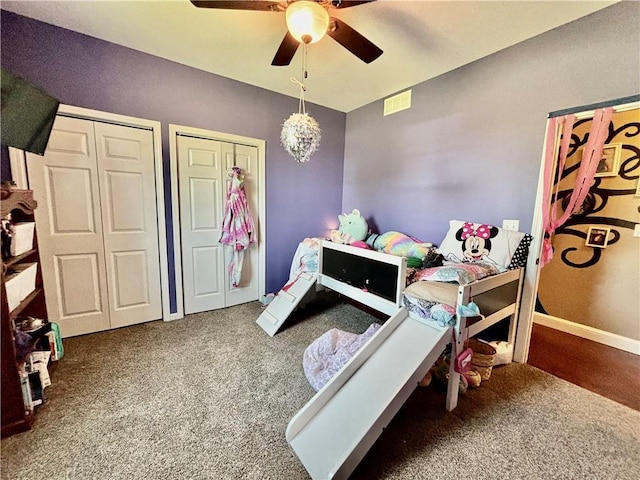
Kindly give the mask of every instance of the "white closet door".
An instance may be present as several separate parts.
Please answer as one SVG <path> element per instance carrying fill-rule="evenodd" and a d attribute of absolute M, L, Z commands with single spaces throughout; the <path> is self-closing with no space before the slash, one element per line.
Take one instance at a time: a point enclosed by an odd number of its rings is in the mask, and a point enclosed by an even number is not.
<path fill-rule="evenodd" d="M 185 314 L 217 309 L 257 300 L 259 295 L 259 245 L 255 244 L 245 251 L 239 288 L 232 288 L 228 267 L 233 251 L 231 246 L 226 246 L 219 243 L 229 178 L 228 173 L 232 166 L 240 167 L 245 177 L 245 191 L 256 228 L 259 224 L 257 215 L 259 192 L 258 149 L 253 146 L 240 145 L 207 139 L 178 135 L 176 139 L 178 157 L 181 237 L 182 247 L 184 308 Z"/>
<path fill-rule="evenodd" d="M 225 167 L 227 172 L 234 165 L 241 168 L 245 180 L 244 187 L 247 200 L 256 228 L 259 228 L 258 213 L 258 184 L 258 165 L 257 148 L 253 146 L 226 144 L 228 153 L 225 157 Z M 241 279 L 237 288 L 231 288 L 231 281 L 227 274 L 225 283 L 226 297 L 225 307 L 232 306 L 259 299 L 258 289 L 259 285 L 259 252 L 258 245 L 254 243 L 244 254 Z M 225 267 L 229 263 L 232 253 L 232 247 L 225 246 Z M 257 243 L 259 236 L 257 230 L 254 234 Z M 225 196 L 227 185 L 225 181 Z"/>
<path fill-rule="evenodd" d="M 46 301 L 50 320 L 59 323 L 64 338 L 162 318 L 162 308 L 155 187 L 153 132 L 141 129 L 59 116 L 56 120 L 44 157 L 28 154 L 27 159 L 30 186 L 38 203 L 35 213 Z"/>
<path fill-rule="evenodd" d="M 100 180 L 100 195 L 102 208 L 106 269 L 108 284 L 111 328 L 115 328 L 162 318 L 162 309 L 155 188 L 153 133 L 147 130 L 103 123 L 95 123 L 97 157 Z"/>
<path fill-rule="evenodd" d="M 222 246 L 219 242 L 223 215 L 225 189 L 223 176 L 222 143 L 217 141 L 178 135 L 177 140 L 179 176 L 180 216 L 183 278 L 184 309 L 186 314 L 216 309 L 225 307 L 225 285 L 224 254 Z"/>
<path fill-rule="evenodd" d="M 50 320 L 58 323 L 64 336 L 73 336 L 103 330 L 110 328 L 107 294 L 101 214 L 93 123 L 78 119 L 57 116 L 44 157 L 27 153 L 27 164 L 30 186 L 38 203 L 35 215 L 47 307 Z"/>

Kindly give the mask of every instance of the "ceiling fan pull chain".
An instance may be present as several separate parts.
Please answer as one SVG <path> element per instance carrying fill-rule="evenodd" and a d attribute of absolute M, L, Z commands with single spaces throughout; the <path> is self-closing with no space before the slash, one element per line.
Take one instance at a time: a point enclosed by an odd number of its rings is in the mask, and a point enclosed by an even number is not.
<path fill-rule="evenodd" d="M 304 98 L 304 93 L 306 89 L 304 85 L 304 81 L 306 80 L 307 76 L 307 44 L 303 42 L 303 52 L 302 73 L 302 77 L 301 92 L 300 101 L 301 105 L 299 105 L 299 113 L 307 114 L 306 113 Z"/>
<path fill-rule="evenodd" d="M 307 79 L 308 75 L 307 66 L 307 45 L 305 42 L 303 45 L 303 81 Z"/>

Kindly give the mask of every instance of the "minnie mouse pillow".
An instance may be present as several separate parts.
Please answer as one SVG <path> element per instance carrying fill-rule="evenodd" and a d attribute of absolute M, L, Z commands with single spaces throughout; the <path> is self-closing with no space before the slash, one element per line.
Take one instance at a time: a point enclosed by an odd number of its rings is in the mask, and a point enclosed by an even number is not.
<path fill-rule="evenodd" d="M 528 252 L 528 248 L 531 241 L 531 235 L 520 232 L 502 229 L 491 225 L 454 220 L 450 222 L 450 228 L 438 251 L 447 260 L 453 262 L 483 262 L 495 265 L 502 271 L 524 266 Z"/>

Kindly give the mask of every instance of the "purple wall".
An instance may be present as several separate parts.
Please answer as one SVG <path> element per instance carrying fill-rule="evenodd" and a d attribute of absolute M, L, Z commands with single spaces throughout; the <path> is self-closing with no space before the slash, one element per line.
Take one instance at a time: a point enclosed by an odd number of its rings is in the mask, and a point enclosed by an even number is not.
<path fill-rule="evenodd" d="M 266 140 L 266 222 L 266 283 L 267 293 L 279 290 L 287 282 L 292 257 L 299 242 L 305 237 L 326 235 L 328 219 L 337 218 L 341 208 L 345 120 L 345 113 L 309 104 L 306 109 L 318 122 L 322 130 L 322 144 L 308 164 L 297 164 L 280 146 L 279 137 L 282 123 L 291 113 L 299 111 L 297 99 L 238 82 L 8 12 L 1 10 L 2 67 L 46 91 L 66 104 L 158 121 L 162 123 L 166 191 L 169 192 L 169 170 L 168 127 L 170 123 L 207 129 Z M 173 273 L 170 199 L 166 198 L 170 268 Z M 175 285 L 171 285 L 171 310 L 175 311 Z"/>
<path fill-rule="evenodd" d="M 347 114 L 343 196 L 342 210 L 349 211 L 357 207 L 378 231 L 396 230 L 436 243 L 442 242 L 451 219 L 468 220 L 501 226 L 503 219 L 520 219 L 520 231 L 530 232 L 534 210 L 547 114 L 551 111 L 634 95 L 640 93 L 640 2 L 623 2 L 413 87 L 412 108 L 383 118 L 383 99 Z"/>

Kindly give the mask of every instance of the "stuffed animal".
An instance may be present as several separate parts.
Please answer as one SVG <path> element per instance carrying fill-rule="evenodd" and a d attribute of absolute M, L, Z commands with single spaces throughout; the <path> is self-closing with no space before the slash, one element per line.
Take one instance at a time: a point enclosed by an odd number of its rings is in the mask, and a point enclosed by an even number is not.
<path fill-rule="evenodd" d="M 449 348 L 447 348 L 436 361 L 430 370 L 432 377 L 436 380 L 436 384 L 441 388 L 446 388 L 449 381 L 449 373 L 451 353 Z M 459 376 L 460 380 L 458 385 L 459 389 L 459 393 L 464 394 L 467 392 L 469 385 L 468 381 L 464 374 Z"/>
<path fill-rule="evenodd" d="M 419 381 L 418 385 L 421 387 L 427 387 L 431 384 L 432 378 L 431 370 L 430 372 L 429 370 L 426 375 Z"/>
<path fill-rule="evenodd" d="M 344 213 L 338 216 L 340 225 L 338 230 L 331 230 L 331 240 L 336 243 L 349 244 L 362 241 L 368 236 L 368 224 L 364 217 L 363 218 L 358 210 L 353 208 L 353 211 L 349 214 Z"/>
<path fill-rule="evenodd" d="M 481 375 L 475 370 L 469 370 L 464 376 L 466 379 L 469 387 L 472 388 L 476 388 L 480 386 L 482 379 L 481 380 Z"/>
<path fill-rule="evenodd" d="M 422 242 L 414 238 L 402 233 L 393 231 L 389 231 L 382 234 L 370 234 L 366 240 L 366 243 L 375 250 L 383 251 L 394 255 L 406 257 L 414 257 L 422 260 L 434 249 L 431 243 Z"/>

